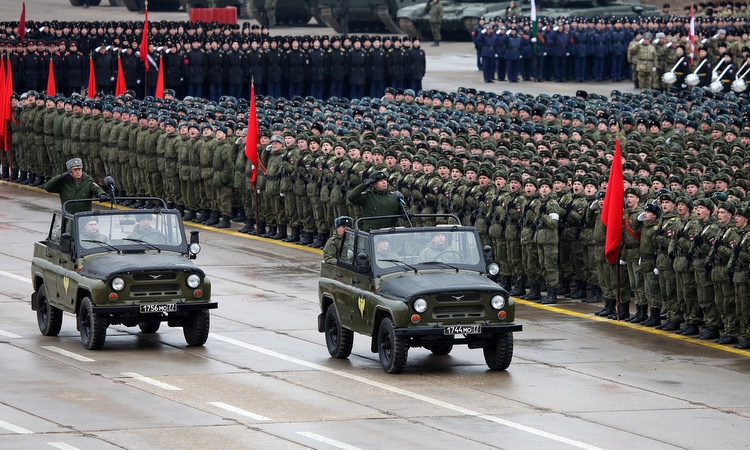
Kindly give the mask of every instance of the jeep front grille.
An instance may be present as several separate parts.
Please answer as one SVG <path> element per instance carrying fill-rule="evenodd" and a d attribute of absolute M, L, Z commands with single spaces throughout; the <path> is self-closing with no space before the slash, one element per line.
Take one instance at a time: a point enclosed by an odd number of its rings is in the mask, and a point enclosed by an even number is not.
<path fill-rule="evenodd" d="M 180 288 L 179 284 L 144 284 L 140 285 L 133 285 L 130 290 L 131 297 L 150 297 L 173 296 L 178 296 L 180 293 Z"/>
<path fill-rule="evenodd" d="M 166 281 L 173 280 L 177 279 L 177 273 L 170 271 L 163 272 L 157 272 L 139 273 L 133 274 L 134 281 Z"/>
<path fill-rule="evenodd" d="M 474 319 L 485 317 L 485 308 L 481 305 L 466 305 L 464 306 L 440 307 L 435 307 L 432 312 L 433 318 L 437 320 L 460 319 L 465 319 L 469 318 Z"/>
<path fill-rule="evenodd" d="M 439 303 L 472 302 L 477 301 L 481 299 L 481 294 L 476 292 L 455 292 L 453 293 L 448 293 L 438 294 L 436 297 L 436 301 Z"/>

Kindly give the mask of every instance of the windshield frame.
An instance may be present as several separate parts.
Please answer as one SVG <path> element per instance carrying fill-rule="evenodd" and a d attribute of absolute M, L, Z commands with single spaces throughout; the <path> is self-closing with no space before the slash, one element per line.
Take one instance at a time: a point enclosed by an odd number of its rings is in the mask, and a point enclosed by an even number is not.
<path fill-rule="evenodd" d="M 473 227 L 455 226 L 451 225 L 425 228 L 411 228 L 380 230 L 373 230 L 369 233 L 370 265 L 375 278 L 395 272 L 435 270 L 465 270 L 483 273 L 486 269 L 482 244 L 478 234 Z M 390 249 L 383 259 L 394 259 L 402 262 L 378 262 L 377 247 L 383 239 L 390 240 Z M 431 251 L 425 252 L 429 245 L 432 237 L 438 234 L 445 234 L 447 247 L 445 250 L 432 247 Z M 444 252 L 446 256 L 455 256 L 455 250 L 465 257 L 463 261 L 450 257 L 434 257 Z"/>
<path fill-rule="evenodd" d="M 97 210 L 76 213 L 71 219 L 74 223 L 72 241 L 75 253 L 79 257 L 100 253 L 127 253 L 151 251 L 168 251 L 188 254 L 188 242 L 181 217 L 178 212 L 166 210 L 148 210 L 130 211 L 108 210 Z M 144 242 L 137 242 L 144 236 L 132 236 L 133 230 L 137 225 L 137 217 L 146 215 L 150 216 L 154 232 L 161 234 L 163 238 L 154 235 L 154 239 L 144 239 Z M 85 235 L 85 224 L 95 218 L 98 222 L 97 231 L 106 238 L 102 240 L 104 244 L 93 242 L 97 237 Z M 137 240 L 125 240 L 133 237 Z"/>

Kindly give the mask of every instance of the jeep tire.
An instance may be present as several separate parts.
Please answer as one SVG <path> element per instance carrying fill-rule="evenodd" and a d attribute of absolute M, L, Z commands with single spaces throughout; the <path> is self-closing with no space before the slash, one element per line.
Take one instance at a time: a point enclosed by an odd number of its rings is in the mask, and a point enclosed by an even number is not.
<path fill-rule="evenodd" d="M 210 325 L 210 315 L 208 309 L 204 309 L 191 313 L 188 317 L 183 320 L 183 333 L 188 346 L 200 346 L 204 345 L 208 338 Z"/>
<path fill-rule="evenodd" d="M 385 372 L 391 374 L 396 374 L 401 372 L 407 360 L 409 347 L 408 341 L 402 337 L 399 337 L 395 332 L 395 326 L 392 318 L 386 317 L 381 321 L 377 336 L 377 344 L 380 362 Z"/>
<path fill-rule="evenodd" d="M 93 312 L 93 305 L 90 297 L 83 297 L 78 316 L 78 323 L 80 332 L 81 340 L 85 348 L 89 350 L 98 350 L 102 348 L 105 342 L 106 338 L 107 323 L 105 317 L 99 314 Z"/>
<path fill-rule="evenodd" d="M 483 346 L 483 350 L 486 363 L 490 370 L 495 371 L 504 370 L 508 368 L 511 362 L 513 355 L 513 332 L 501 332 L 492 337 L 492 341 L 487 343 Z"/>
<path fill-rule="evenodd" d="M 325 329 L 325 338 L 327 347 L 330 355 L 335 358 L 347 358 L 351 353 L 353 345 L 353 332 L 342 327 L 336 310 L 334 305 L 330 304 L 326 312 L 324 325 Z"/>
<path fill-rule="evenodd" d="M 37 293 L 38 306 L 37 311 L 37 319 L 40 332 L 45 336 L 57 336 L 61 330 L 63 315 L 63 311 L 50 304 L 46 294 L 46 288 L 44 284 L 41 284 Z"/>

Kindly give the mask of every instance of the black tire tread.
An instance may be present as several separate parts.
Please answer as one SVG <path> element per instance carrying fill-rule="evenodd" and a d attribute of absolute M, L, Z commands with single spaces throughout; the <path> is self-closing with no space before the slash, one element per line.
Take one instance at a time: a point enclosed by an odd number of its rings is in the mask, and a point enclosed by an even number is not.
<path fill-rule="evenodd" d="M 325 334 L 326 344 L 330 355 L 334 358 L 344 359 L 350 355 L 353 347 L 354 333 L 350 330 L 343 328 L 340 321 L 334 305 L 332 303 L 326 311 L 325 322 Z M 337 328 L 335 336 L 329 330 L 335 327 Z M 335 321 L 331 323 L 328 322 Z"/>
<path fill-rule="evenodd" d="M 43 283 L 39 288 L 37 295 L 39 300 L 39 304 L 37 312 L 37 319 L 40 331 L 45 336 L 57 336 L 61 330 L 63 317 L 63 311 L 55 307 L 50 304 L 46 294 L 46 288 Z"/>
<path fill-rule="evenodd" d="M 490 370 L 495 371 L 504 370 L 508 368 L 512 360 L 514 343 L 513 342 L 513 332 L 503 332 L 496 335 L 491 343 L 486 344 L 483 349 L 485 360 Z"/>
<path fill-rule="evenodd" d="M 378 348 L 379 358 L 385 372 L 391 374 L 396 374 L 400 373 L 405 365 L 408 358 L 409 343 L 406 339 L 399 337 L 395 334 L 395 325 L 392 318 L 387 317 L 382 320 L 378 333 Z M 384 337 L 387 334 L 391 344 L 390 354 L 388 354 L 384 346 Z"/>
<path fill-rule="evenodd" d="M 183 323 L 183 333 L 188 346 L 200 346 L 204 345 L 208 338 L 210 326 L 210 315 L 208 310 L 204 309 L 195 312 L 191 314 L 190 318 Z"/>
<path fill-rule="evenodd" d="M 107 323 L 104 317 L 92 312 L 92 300 L 88 297 L 84 297 L 81 302 L 81 305 L 78 317 L 81 339 L 85 348 L 89 350 L 100 350 L 104 345 L 106 338 Z"/>

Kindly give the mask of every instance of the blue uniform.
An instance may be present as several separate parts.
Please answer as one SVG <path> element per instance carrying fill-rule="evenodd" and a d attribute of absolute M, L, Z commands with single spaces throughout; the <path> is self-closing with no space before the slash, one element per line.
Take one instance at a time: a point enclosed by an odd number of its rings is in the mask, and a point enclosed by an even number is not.
<path fill-rule="evenodd" d="M 592 66 L 593 76 L 595 81 L 603 81 L 604 77 L 604 68 L 606 60 L 609 58 L 611 52 L 610 47 L 610 39 L 609 32 L 602 30 L 598 30 L 591 34 L 591 51 L 593 58 L 593 68 Z"/>
<path fill-rule="evenodd" d="M 497 77 L 498 81 L 504 81 L 506 76 L 506 62 L 505 55 L 507 43 L 507 36 L 503 33 L 495 34 L 495 44 L 496 65 Z"/>
<path fill-rule="evenodd" d="M 521 75 L 525 81 L 529 81 L 533 79 L 533 67 L 534 49 L 533 44 L 531 41 L 531 36 L 527 35 L 521 35 L 521 46 L 520 55 L 521 53 L 520 67 Z"/>
<path fill-rule="evenodd" d="M 575 77 L 577 82 L 583 82 L 586 78 L 586 63 L 590 48 L 590 37 L 587 29 L 579 30 L 572 34 L 573 44 L 573 52 L 575 57 L 574 66 Z"/>
<path fill-rule="evenodd" d="M 610 33 L 611 51 L 611 77 L 613 81 L 618 82 L 622 80 L 623 76 L 623 65 L 626 59 L 627 49 L 629 41 L 626 30 L 622 29 L 615 29 Z"/>
<path fill-rule="evenodd" d="M 517 82 L 520 64 L 521 52 L 520 54 L 522 38 L 516 34 L 517 35 L 509 35 L 506 42 L 505 57 L 508 81 L 511 82 Z"/>
<path fill-rule="evenodd" d="M 495 68 L 495 35 L 493 29 L 484 29 L 480 37 L 482 44 L 481 51 L 483 74 L 484 82 L 492 82 L 494 78 Z"/>
<path fill-rule="evenodd" d="M 483 70 L 481 53 L 483 40 L 482 37 L 482 32 L 483 28 L 481 25 L 477 25 L 472 31 L 472 40 L 474 44 L 476 51 L 476 56 L 477 68 L 480 70 Z"/>
<path fill-rule="evenodd" d="M 554 64 L 554 68 L 555 80 L 559 82 L 565 82 L 566 80 L 567 59 L 570 53 L 571 48 L 570 35 L 562 30 L 555 31 L 553 28 L 549 38 L 552 43 L 552 53 Z"/>

